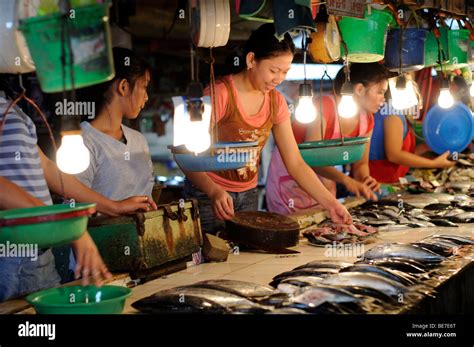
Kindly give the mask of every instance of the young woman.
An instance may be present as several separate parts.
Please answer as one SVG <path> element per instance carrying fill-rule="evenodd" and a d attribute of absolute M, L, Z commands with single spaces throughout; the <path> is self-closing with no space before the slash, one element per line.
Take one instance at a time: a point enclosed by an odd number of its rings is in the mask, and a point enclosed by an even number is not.
<path fill-rule="evenodd" d="M 281 42 L 275 38 L 275 27 L 271 24 L 264 24 L 252 33 L 245 45 L 243 70 L 235 74 L 226 76 L 216 86 L 216 100 L 219 141 L 258 141 L 261 152 L 271 130 L 288 171 L 306 192 L 320 203 L 329 213 L 332 220 L 337 223 L 351 223 L 352 219 L 346 208 L 337 201 L 325 188 L 312 169 L 303 161 L 293 136 L 288 108 L 283 96 L 274 89 L 283 81 L 291 65 L 295 49 L 291 37 L 287 34 Z M 257 210 L 257 197 L 258 159 L 254 165 L 251 164 L 240 170 L 221 172 L 186 172 L 185 192 L 188 197 L 196 197 L 199 201 L 201 222 L 204 232 L 215 232 L 222 227 L 222 221 L 230 219 L 234 216 L 234 211 L 249 210 Z"/>
<path fill-rule="evenodd" d="M 151 197 L 154 181 L 153 170 L 148 146 L 145 138 L 141 133 L 122 124 L 123 119 L 136 119 L 148 99 L 147 88 L 150 78 L 150 68 L 145 61 L 136 57 L 131 50 L 123 48 L 113 48 L 115 71 L 115 77 L 110 81 L 91 87 L 78 90 L 79 100 L 95 103 L 96 116 L 90 123 L 86 121 L 81 123 L 81 127 L 85 145 L 90 150 L 91 160 L 88 169 L 75 176 L 83 183 L 94 190 L 110 199 L 122 199 L 127 196 L 134 195 L 149 197 L 149 202 L 156 210 L 156 206 Z"/>
<path fill-rule="evenodd" d="M 58 169 L 55 163 L 46 156 L 37 145 L 37 137 L 36 128 L 31 118 L 22 111 L 19 106 L 14 106 L 8 113 L 0 138 L 0 209 L 22 208 L 52 204 L 51 191 L 57 194 L 65 194 L 65 198 L 73 198 L 78 202 L 95 202 L 100 213 L 115 216 L 132 213 L 138 210 L 149 210 L 149 204 L 141 197 L 132 197 L 119 201 L 112 201 L 95 192 L 78 181 L 73 175 L 62 174 L 64 184 L 63 188 L 58 178 Z M 51 248 L 38 250 L 37 259 L 33 260 L 29 257 L 0 257 L 0 302 L 26 294 L 58 285 L 60 279 L 55 267 L 55 260 Z M 77 262 L 75 269 L 75 278 L 82 277 L 82 284 L 87 285 L 91 279 L 93 284 L 100 285 L 104 278 L 111 277 L 90 235 L 86 231 L 82 237 L 71 243 Z M 12 85 L 10 76 L 0 76 L 0 123 L 4 114 L 11 101 L 18 96 Z"/>
<path fill-rule="evenodd" d="M 418 154 L 415 136 L 408 120 L 414 116 L 422 106 L 422 101 L 420 100 L 419 105 L 411 110 L 409 109 L 400 111 L 394 110 L 390 107 L 391 103 L 386 103 L 375 116 L 375 122 L 370 151 L 370 160 L 369 165 L 372 176 L 380 182 L 385 183 L 397 183 L 401 177 L 405 176 L 410 168 L 448 168 L 454 166 L 456 162 L 448 161 L 449 151 L 433 159 L 426 158 Z M 418 89 L 415 82 L 413 82 L 414 88 Z"/>
<path fill-rule="evenodd" d="M 346 119 L 337 116 L 337 104 L 341 97 L 341 89 L 345 79 L 344 69 L 339 70 L 334 83 L 336 96 L 327 95 L 316 101 L 318 116 L 322 109 L 322 130 L 320 118 L 308 125 L 293 122 L 293 132 L 298 143 L 316 141 L 323 139 L 340 139 L 341 135 L 345 137 L 371 137 L 374 122 L 373 115 L 384 102 L 384 94 L 387 89 L 390 72 L 379 63 L 353 63 L 350 68 L 350 78 L 354 88 L 354 98 L 359 110 L 358 116 Z M 267 205 L 270 211 L 287 214 L 300 210 L 319 207 L 318 201 L 304 191 L 299 183 L 290 177 L 283 164 L 279 148 L 275 148 L 271 160 L 267 180 Z M 324 177 L 322 180 L 331 193 L 336 197 L 336 183 L 343 184 L 347 190 L 358 196 L 362 195 L 369 199 L 376 199 L 374 192 L 380 189 L 379 183 L 371 176 L 368 164 L 370 143 L 366 145 L 363 158 L 351 165 L 351 177 L 333 167 L 324 167 L 312 168 L 318 174 Z"/>

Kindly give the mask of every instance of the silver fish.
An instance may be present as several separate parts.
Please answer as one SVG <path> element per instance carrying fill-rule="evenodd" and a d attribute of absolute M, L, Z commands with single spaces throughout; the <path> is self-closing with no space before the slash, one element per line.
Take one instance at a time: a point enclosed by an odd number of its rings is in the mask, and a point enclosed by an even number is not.
<path fill-rule="evenodd" d="M 378 230 L 381 232 L 397 231 L 410 229 L 410 226 L 407 224 L 395 224 L 393 225 L 388 225 L 379 227 Z"/>
<path fill-rule="evenodd" d="M 340 273 L 336 275 L 332 275 L 325 278 L 320 281 L 324 284 L 331 285 L 336 285 L 345 286 L 349 285 L 353 286 L 368 287 L 382 292 L 388 295 L 393 296 L 409 291 L 406 287 L 392 280 L 388 279 L 376 274 L 370 273 L 354 273 L 348 272 L 346 273 Z"/>
<path fill-rule="evenodd" d="M 366 252 L 362 255 L 363 259 L 377 259 L 382 258 L 397 257 L 408 258 L 423 262 L 439 263 L 445 259 L 445 257 L 440 256 L 432 252 L 418 248 L 410 244 L 403 244 L 393 243 L 391 244 L 377 245 L 372 248 Z"/>
<path fill-rule="evenodd" d="M 240 295 L 249 298 L 257 297 L 261 297 L 271 295 L 275 290 L 271 287 L 267 286 L 249 282 L 233 280 L 215 279 L 213 280 L 209 280 L 198 282 L 187 287 L 195 287 L 215 289 L 233 294 Z"/>

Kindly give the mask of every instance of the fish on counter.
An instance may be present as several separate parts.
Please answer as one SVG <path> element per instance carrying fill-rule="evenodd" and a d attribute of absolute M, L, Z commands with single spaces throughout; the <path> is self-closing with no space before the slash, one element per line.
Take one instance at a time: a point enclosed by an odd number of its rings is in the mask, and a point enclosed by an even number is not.
<path fill-rule="evenodd" d="M 338 242 L 348 244 L 367 242 L 367 238 L 376 234 L 378 230 L 376 228 L 358 223 L 350 225 L 327 223 L 327 222 L 316 227 L 311 228 L 303 232 L 303 235 L 307 238 L 309 243 L 313 245 L 323 246 L 332 244 L 334 242 Z"/>

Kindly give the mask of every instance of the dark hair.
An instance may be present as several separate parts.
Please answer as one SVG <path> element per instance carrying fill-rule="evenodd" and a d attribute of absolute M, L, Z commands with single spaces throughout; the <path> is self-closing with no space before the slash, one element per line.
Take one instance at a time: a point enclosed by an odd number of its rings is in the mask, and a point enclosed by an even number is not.
<path fill-rule="evenodd" d="M 373 63 L 354 63 L 350 64 L 350 81 L 354 84 L 361 83 L 367 87 L 370 83 L 375 84 L 393 77 L 397 76 L 397 73 L 392 72 L 383 65 L 379 63 L 375 62 Z M 334 83 L 335 89 L 336 94 L 340 94 L 342 86 L 345 81 L 345 75 L 344 68 L 341 68 L 336 76 Z"/>
<path fill-rule="evenodd" d="M 112 97 L 111 88 L 115 81 L 125 79 L 127 80 L 133 90 L 136 82 L 145 75 L 147 71 L 151 73 L 151 67 L 145 60 L 138 57 L 130 49 L 118 47 L 113 47 L 113 55 L 115 72 L 115 76 L 112 80 L 89 87 L 83 88 L 77 90 L 77 99 L 81 101 L 95 102 L 95 107 L 96 115 L 100 113 L 105 106 L 110 102 Z"/>
<path fill-rule="evenodd" d="M 451 82 L 450 87 L 452 93 L 455 99 L 465 104 L 466 106 L 471 107 L 471 103 L 470 88 L 468 84 L 464 78 L 460 76 L 454 76 Z"/>
<path fill-rule="evenodd" d="M 236 73 L 245 69 L 245 60 L 248 53 L 253 52 L 257 60 L 267 59 L 286 53 L 295 54 L 295 46 L 291 37 L 288 33 L 285 33 L 282 39 L 278 40 L 274 33 L 276 33 L 274 24 L 270 23 L 267 23 L 260 26 L 260 27 L 253 31 L 243 47 L 242 56 L 237 56 L 240 61 L 237 67 L 232 63 L 236 56 L 235 54 L 227 61 L 233 64 L 232 72 Z"/>

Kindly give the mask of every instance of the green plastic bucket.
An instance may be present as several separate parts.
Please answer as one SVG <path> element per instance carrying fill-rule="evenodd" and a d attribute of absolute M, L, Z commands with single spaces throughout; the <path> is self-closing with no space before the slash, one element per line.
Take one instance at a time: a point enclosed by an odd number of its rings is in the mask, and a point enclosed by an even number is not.
<path fill-rule="evenodd" d="M 8 242 L 11 244 L 35 244 L 40 248 L 46 248 L 68 244 L 82 236 L 87 227 L 88 217 L 96 211 L 95 204 L 85 203 L 78 203 L 73 207 L 66 205 L 53 205 L 0 211 L 0 243 L 5 244 Z"/>
<path fill-rule="evenodd" d="M 34 306 L 36 313 L 41 314 L 119 314 L 123 312 L 126 298 L 131 295 L 131 289 L 126 287 L 109 285 L 105 285 L 101 287 L 89 286 L 84 287 L 80 286 L 68 286 L 44 290 L 36 293 L 30 294 L 26 299 L 30 304 Z"/>
<path fill-rule="evenodd" d="M 351 62 L 365 63 L 381 61 L 384 58 L 387 33 L 387 29 L 394 19 L 390 11 L 372 9 L 370 16 L 366 10 L 365 15 L 365 19 L 361 19 L 349 17 L 344 17 L 339 23 L 341 34 L 347 46 L 348 54 L 347 58 Z M 343 45 L 341 45 L 341 56 L 345 55 Z"/>
<path fill-rule="evenodd" d="M 108 4 L 102 4 L 80 7 L 73 10 L 74 16 L 68 15 L 67 19 L 63 19 L 60 14 L 52 14 L 44 16 L 27 18 L 21 21 L 20 28 L 23 32 L 31 55 L 35 64 L 41 88 L 44 92 L 56 92 L 72 89 L 70 73 L 70 51 L 67 43 L 65 44 L 66 66 L 64 67 L 65 77 L 63 82 L 62 51 L 62 28 L 68 28 L 71 47 L 73 58 L 73 66 L 74 88 L 80 88 L 104 82 L 113 78 L 115 74 L 112 55 L 108 11 Z"/>
<path fill-rule="evenodd" d="M 427 37 L 425 43 L 425 53 L 424 66 L 426 67 L 430 67 L 436 65 L 438 60 L 438 44 L 435 36 L 433 32 L 430 31 L 427 35 Z"/>
<path fill-rule="evenodd" d="M 452 30 L 442 27 L 444 28 L 440 28 L 441 37 L 440 40 L 442 47 L 445 53 L 445 56 L 448 61 L 445 67 L 448 70 L 460 69 L 461 68 L 467 66 L 471 58 L 469 46 L 470 46 L 470 34 L 469 30 L 464 29 L 458 30 Z M 442 69 L 438 64 L 435 69 Z"/>
<path fill-rule="evenodd" d="M 321 167 L 343 165 L 355 162 L 361 160 L 365 150 L 365 147 L 369 140 L 369 137 L 357 137 L 353 138 L 344 138 L 344 146 L 341 139 L 326 140 L 302 143 L 298 145 L 301 155 L 307 164 L 312 167 Z"/>

